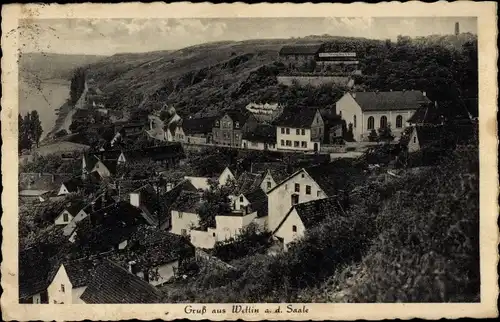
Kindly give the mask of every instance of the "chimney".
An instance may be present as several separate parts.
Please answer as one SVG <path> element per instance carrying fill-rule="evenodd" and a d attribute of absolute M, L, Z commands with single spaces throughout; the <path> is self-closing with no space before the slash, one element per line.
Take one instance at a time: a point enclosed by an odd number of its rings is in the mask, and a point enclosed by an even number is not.
<path fill-rule="evenodd" d="M 130 198 L 130 204 L 138 208 L 140 207 L 140 193 L 138 192 L 133 192 L 129 194 Z"/>
<path fill-rule="evenodd" d="M 128 268 L 129 272 L 135 275 L 135 272 L 134 274 L 136 263 L 137 265 L 136 261 L 129 261 L 128 264 Z"/>

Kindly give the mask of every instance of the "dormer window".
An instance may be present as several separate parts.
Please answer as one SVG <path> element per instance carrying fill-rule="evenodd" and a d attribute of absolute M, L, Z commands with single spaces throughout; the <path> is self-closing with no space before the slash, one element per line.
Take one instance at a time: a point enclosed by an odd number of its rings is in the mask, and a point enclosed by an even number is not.
<path fill-rule="evenodd" d="M 216 127 L 219 127 L 220 124 L 219 121 L 216 121 L 215 124 Z"/>
<path fill-rule="evenodd" d="M 235 122 L 235 128 L 239 128 L 239 122 Z"/>

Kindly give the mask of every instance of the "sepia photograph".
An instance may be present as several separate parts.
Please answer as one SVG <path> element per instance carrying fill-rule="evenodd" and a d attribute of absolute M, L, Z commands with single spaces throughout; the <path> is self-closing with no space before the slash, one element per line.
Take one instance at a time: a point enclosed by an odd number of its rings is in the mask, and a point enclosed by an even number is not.
<path fill-rule="evenodd" d="M 281 303 L 276 312 L 307 316 L 309 303 L 482 303 L 480 212 L 480 129 L 480 92 L 479 17 L 451 14 L 443 16 L 203 17 L 99 18 L 61 17 L 37 18 L 36 13 L 17 21 L 17 110 L 17 160 L 17 303 L 22 304 L 181 304 L 185 317 L 205 314 L 206 304 L 230 304 L 218 312 L 247 316 L 261 313 L 254 303 Z M 488 217 L 498 216 L 498 210 L 490 209 Z"/>

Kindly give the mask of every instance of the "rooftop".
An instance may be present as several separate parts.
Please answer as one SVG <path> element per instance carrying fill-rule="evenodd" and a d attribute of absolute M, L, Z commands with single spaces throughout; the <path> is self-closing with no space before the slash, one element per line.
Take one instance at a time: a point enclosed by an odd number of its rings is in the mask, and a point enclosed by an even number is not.
<path fill-rule="evenodd" d="M 183 212 L 194 213 L 198 213 L 199 209 L 202 204 L 202 197 L 198 192 L 182 191 L 176 200 L 171 207 L 171 210 L 174 210 Z"/>
<path fill-rule="evenodd" d="M 284 126 L 294 128 L 309 128 L 312 124 L 315 116 L 318 110 L 310 108 L 305 107 L 300 109 L 295 109 L 285 108 L 285 109 L 280 117 L 278 117 L 274 123 L 278 126 Z"/>
<path fill-rule="evenodd" d="M 430 103 L 430 100 L 425 96 L 423 92 L 414 90 L 408 90 L 404 91 L 374 92 L 355 92 L 351 93 L 352 97 L 359 105 L 363 111 L 376 111 L 399 110 L 416 110 L 423 104 Z"/>
<path fill-rule="evenodd" d="M 92 277 L 88 286 L 80 297 L 84 302 L 90 304 L 105 304 L 122 303 L 126 304 L 135 303 L 156 303 L 161 301 L 162 296 L 161 292 L 147 282 L 136 276 L 131 273 L 117 264 L 106 259 L 96 270 Z"/>
<path fill-rule="evenodd" d="M 276 128 L 273 126 L 265 124 L 259 124 L 253 131 L 245 133 L 242 135 L 242 139 L 244 139 L 253 142 L 257 142 L 272 143 L 272 144 L 276 143 Z"/>
<path fill-rule="evenodd" d="M 322 47 L 323 43 L 314 43 L 310 44 L 304 44 L 286 45 L 282 47 L 279 53 L 281 57 L 281 55 L 314 55 L 318 53 Z"/>

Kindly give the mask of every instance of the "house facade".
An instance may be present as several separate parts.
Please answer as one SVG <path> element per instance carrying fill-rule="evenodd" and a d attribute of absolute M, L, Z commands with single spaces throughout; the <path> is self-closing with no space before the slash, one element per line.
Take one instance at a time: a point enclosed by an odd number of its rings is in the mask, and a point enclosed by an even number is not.
<path fill-rule="evenodd" d="M 199 226 L 200 218 L 198 212 L 201 205 L 202 201 L 200 193 L 194 192 L 183 191 L 179 196 L 175 202 L 171 207 L 171 227 L 170 232 L 177 235 L 185 236 L 189 236 L 193 229 Z"/>
<path fill-rule="evenodd" d="M 303 238 L 307 230 L 312 228 L 328 217 L 339 216 L 343 215 L 342 207 L 336 197 L 325 198 L 299 204 L 293 206 L 276 228 L 272 234 L 283 242 L 284 251 L 288 251 L 289 244 L 300 239 Z"/>
<path fill-rule="evenodd" d="M 212 139 L 214 144 L 233 147 L 241 147 L 242 135 L 245 133 L 252 131 L 257 124 L 255 117 L 247 111 L 228 111 L 223 113 L 221 117 L 215 119 L 212 131 Z"/>
<path fill-rule="evenodd" d="M 49 286 L 47 290 L 48 294 L 48 304 L 81 304 L 85 303 L 79 298 L 85 290 L 86 286 L 73 287 L 65 267 L 64 265 L 61 265 Z"/>
<path fill-rule="evenodd" d="M 276 145 L 278 150 L 311 151 L 320 151 L 320 147 L 324 134 L 324 122 L 319 110 L 314 109 L 305 108 L 297 111 L 291 110 L 285 110 L 281 117 L 276 120 L 276 136 L 277 140 Z"/>
<path fill-rule="evenodd" d="M 425 92 L 413 90 L 409 91 L 369 92 L 357 92 L 347 93 L 340 99 L 336 103 L 336 111 L 347 124 L 348 129 L 352 127 L 353 136 L 356 141 L 367 141 L 370 134 L 374 129 L 378 134 L 378 129 L 390 127 L 393 135 L 399 138 L 404 130 L 407 122 L 420 107 L 431 102 L 425 95 Z"/>
<path fill-rule="evenodd" d="M 268 226 L 268 231 L 274 231 L 286 215 L 294 205 L 327 197 L 327 196 L 323 190 L 315 180 L 307 173 L 305 169 L 301 169 L 283 182 L 267 192 L 268 198 L 268 207 L 269 211 Z"/>
<path fill-rule="evenodd" d="M 222 186 L 226 185 L 231 181 L 232 181 L 236 180 L 236 173 L 228 167 L 226 167 L 222 172 L 219 177 L 218 180 L 220 186 Z"/>
<path fill-rule="evenodd" d="M 280 61 L 286 66 L 291 69 L 295 69 L 301 67 L 302 65 L 311 61 L 315 61 L 318 57 L 319 52 L 323 49 L 323 44 L 319 43 L 312 43 L 314 44 L 292 45 L 287 45 L 282 47 L 279 53 L 279 57 Z"/>
<path fill-rule="evenodd" d="M 274 127 L 270 125 L 264 124 L 260 124 L 255 127 L 253 131 L 249 132 L 243 134 L 241 147 L 245 149 L 266 150 L 277 150 L 276 143 L 276 131 Z"/>

